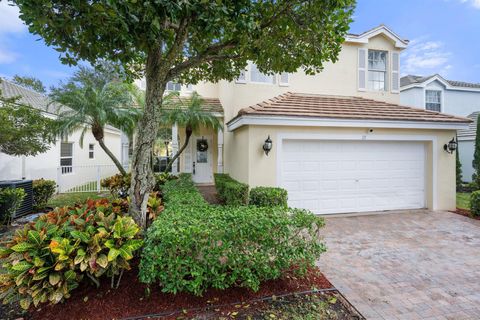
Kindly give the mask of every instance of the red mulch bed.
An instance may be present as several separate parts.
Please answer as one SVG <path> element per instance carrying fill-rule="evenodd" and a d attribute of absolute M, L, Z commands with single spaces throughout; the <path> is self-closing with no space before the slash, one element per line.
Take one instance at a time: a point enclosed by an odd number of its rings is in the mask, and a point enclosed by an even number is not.
<path fill-rule="evenodd" d="M 83 284 L 72 292 L 72 296 L 66 302 L 55 305 L 46 305 L 37 310 L 31 310 L 29 318 L 46 320 L 77 319 L 115 319 L 176 311 L 181 312 L 171 314 L 161 319 L 176 319 L 180 316 L 191 316 L 200 312 L 185 312 L 189 309 L 209 307 L 217 312 L 221 310 L 228 314 L 228 309 L 239 308 L 239 304 L 246 303 L 250 300 L 268 296 L 299 292 L 314 289 L 323 289 L 332 288 L 331 284 L 317 268 L 310 269 L 304 278 L 296 277 L 293 272 L 286 275 L 281 279 L 265 282 L 257 293 L 244 288 L 232 288 L 225 290 L 210 289 L 201 298 L 187 293 L 171 294 L 162 293 L 160 287 L 152 285 L 150 297 L 145 297 L 146 286 L 137 280 L 138 270 L 136 266 L 124 274 L 119 288 L 115 290 L 110 289 L 110 282 L 108 278 L 103 280 L 99 289 L 87 282 Z M 220 308 L 216 306 L 232 303 L 231 306 Z"/>
<path fill-rule="evenodd" d="M 480 220 L 480 216 L 472 216 L 470 210 L 466 209 L 459 208 L 457 207 L 455 211 L 451 211 L 451 212 L 464 216 L 477 220 Z"/>

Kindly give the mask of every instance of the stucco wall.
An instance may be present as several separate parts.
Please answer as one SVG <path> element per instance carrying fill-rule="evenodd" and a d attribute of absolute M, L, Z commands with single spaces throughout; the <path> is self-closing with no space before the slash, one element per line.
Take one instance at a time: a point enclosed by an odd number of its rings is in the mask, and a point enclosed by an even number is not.
<path fill-rule="evenodd" d="M 373 135 L 418 136 L 434 137 L 436 141 L 435 147 L 431 142 L 425 142 L 427 151 L 426 160 L 427 165 L 426 172 L 426 187 L 427 205 L 429 209 L 446 210 L 455 208 L 455 156 L 447 153 L 443 150 L 443 145 L 449 141 L 456 132 L 449 130 L 375 129 L 374 133 L 367 135 L 367 128 L 288 127 L 258 126 L 251 126 L 242 129 L 241 134 L 243 138 L 236 143 L 232 143 L 231 147 L 235 149 L 237 155 L 248 154 L 248 181 L 239 177 L 245 174 L 244 161 L 231 162 L 228 172 L 232 174 L 236 178 L 248 183 L 252 187 L 261 185 L 272 186 L 277 186 L 277 151 L 276 147 L 279 142 L 279 135 L 289 133 L 306 133 L 342 135 L 357 135 L 359 141 L 364 135 L 368 139 L 374 139 Z M 263 153 L 262 146 L 264 141 L 269 134 L 273 141 L 273 151 L 267 156 Z M 248 143 L 245 147 L 245 131 L 248 136 Z M 434 167 L 432 159 L 436 158 L 436 168 Z M 435 176 L 435 185 L 433 182 Z"/>

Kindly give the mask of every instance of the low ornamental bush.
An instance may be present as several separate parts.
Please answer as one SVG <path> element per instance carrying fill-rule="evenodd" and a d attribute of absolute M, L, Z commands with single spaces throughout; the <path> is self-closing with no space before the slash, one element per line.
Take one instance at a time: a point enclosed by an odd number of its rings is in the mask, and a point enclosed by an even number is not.
<path fill-rule="evenodd" d="M 288 205 L 287 203 L 288 195 L 287 191 L 284 189 L 276 187 L 255 187 L 250 190 L 250 197 L 249 204 L 254 205 L 261 207 L 279 206 L 283 207 L 287 207 Z"/>
<path fill-rule="evenodd" d="M 215 185 L 218 195 L 223 202 L 227 205 L 245 205 L 248 203 L 249 193 L 249 185 L 239 182 L 232 178 L 227 174 L 215 174 Z"/>
<path fill-rule="evenodd" d="M 10 225 L 12 219 L 15 213 L 21 205 L 26 195 L 25 190 L 21 188 L 4 188 L 0 190 L 0 215 L 1 223 L 8 225 Z"/>
<path fill-rule="evenodd" d="M 101 186 L 108 189 L 114 198 L 127 198 L 131 182 L 131 173 L 129 173 L 125 176 L 118 174 L 101 180 Z M 158 174 L 155 174 L 155 181 L 154 192 L 159 191 L 164 184 L 168 181 L 177 179 L 176 176 L 169 173 L 162 173 Z"/>
<path fill-rule="evenodd" d="M 234 286 L 246 287 L 257 291 L 262 281 L 279 278 L 284 272 L 293 268 L 300 272 L 313 265 L 325 248 L 318 235 L 318 231 L 324 224 L 324 220 L 305 210 L 280 207 L 232 206 L 211 206 L 206 203 L 188 178 L 182 177 L 174 183 L 170 182 L 165 185 L 165 211 L 153 223 L 147 231 L 140 264 L 139 279 L 146 284 L 160 283 L 164 292 L 175 293 L 183 291 L 199 295 L 210 287 L 222 289 Z M 191 201 L 184 202 L 182 198 L 193 197 Z"/>
<path fill-rule="evenodd" d="M 47 207 L 48 202 L 54 194 L 56 190 L 56 182 L 52 180 L 37 179 L 39 180 L 33 180 L 32 188 L 33 192 L 33 206 L 35 210 L 43 210 Z"/>
<path fill-rule="evenodd" d="M 0 297 L 4 303 L 19 301 L 22 308 L 28 309 L 32 302 L 35 306 L 48 302 L 55 304 L 69 297 L 71 291 L 77 287 L 80 281 L 86 277 L 99 286 L 98 278 L 104 275 L 112 277 L 112 287 L 114 287 L 114 277 L 117 276 L 117 287 L 124 269 L 130 269 L 129 261 L 133 258 L 134 252 L 142 246 L 143 240 L 137 238 L 139 230 L 133 219 L 122 215 L 128 208 L 127 201 L 115 201 L 110 203 L 105 199 L 88 201 L 83 206 L 59 208 L 41 216 L 35 221 L 24 226 L 23 230 L 18 230 L 14 235 L 0 250 L 0 257 L 3 261 L 4 273 L 0 275 Z"/>
<path fill-rule="evenodd" d="M 471 215 L 475 217 L 476 217 L 480 216 L 480 191 L 475 191 L 471 193 L 470 200 L 470 207 Z"/>
<path fill-rule="evenodd" d="M 179 175 L 178 179 L 166 182 L 162 188 L 163 198 L 165 203 L 165 207 L 171 207 L 190 206 L 195 207 L 208 205 L 208 204 L 203 197 L 199 192 L 197 188 L 192 181 L 191 174 L 183 173 Z"/>

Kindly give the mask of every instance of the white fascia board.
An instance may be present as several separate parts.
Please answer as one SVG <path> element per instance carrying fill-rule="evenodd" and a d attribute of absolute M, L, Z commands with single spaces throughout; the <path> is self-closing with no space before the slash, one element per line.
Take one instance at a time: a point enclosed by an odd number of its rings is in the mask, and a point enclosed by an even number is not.
<path fill-rule="evenodd" d="M 480 92 L 480 88 L 459 87 L 450 85 L 446 80 L 441 77 L 437 75 L 436 75 L 423 82 L 419 83 L 414 83 L 400 88 L 400 91 L 404 91 L 413 88 L 426 88 L 428 84 L 429 84 L 435 81 L 438 81 L 444 85 L 446 90 L 468 91 L 473 92 Z"/>
<path fill-rule="evenodd" d="M 383 25 L 368 31 L 357 36 L 351 35 L 347 35 L 345 39 L 346 42 L 361 43 L 365 44 L 368 43 L 369 39 L 378 35 L 382 34 L 389 38 L 395 42 L 395 47 L 403 49 L 407 48 L 409 42 L 402 39 L 396 34 L 385 26 Z"/>
<path fill-rule="evenodd" d="M 227 124 L 228 131 L 233 131 L 242 126 L 247 125 L 285 126 L 321 127 L 350 127 L 383 128 L 416 129 L 428 129 L 455 130 L 464 129 L 468 128 L 468 123 L 425 122 L 423 121 L 407 121 L 385 120 L 364 120 L 342 119 L 315 118 L 309 117 L 279 117 L 257 116 L 242 116 Z"/>

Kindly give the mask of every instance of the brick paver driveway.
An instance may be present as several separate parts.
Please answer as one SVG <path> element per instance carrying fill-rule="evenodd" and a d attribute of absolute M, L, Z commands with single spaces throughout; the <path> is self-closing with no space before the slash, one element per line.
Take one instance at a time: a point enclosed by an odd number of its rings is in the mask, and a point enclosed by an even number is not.
<path fill-rule="evenodd" d="M 320 258 L 319 266 L 329 279 L 367 319 L 480 319 L 480 222 L 448 212 L 408 211 L 384 214 L 350 217 L 328 217 L 325 238 L 329 251 Z"/>

